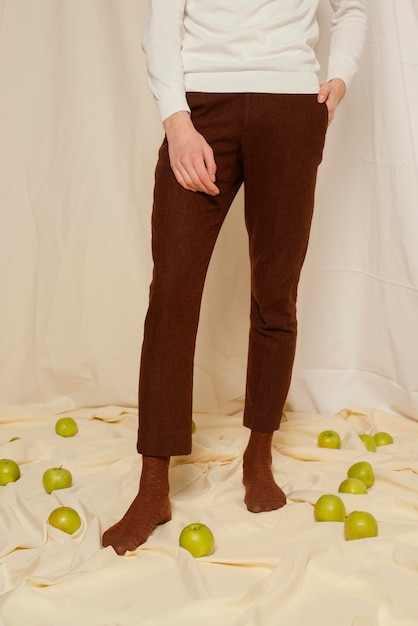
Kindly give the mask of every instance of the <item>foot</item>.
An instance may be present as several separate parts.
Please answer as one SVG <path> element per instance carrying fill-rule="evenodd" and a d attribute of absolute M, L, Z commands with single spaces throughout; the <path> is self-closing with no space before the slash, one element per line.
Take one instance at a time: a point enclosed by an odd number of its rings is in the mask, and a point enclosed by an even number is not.
<path fill-rule="evenodd" d="M 118 555 L 124 555 L 126 551 L 132 551 L 145 542 L 157 525 L 163 524 L 171 519 L 171 510 L 169 498 L 168 473 L 169 457 L 144 457 L 140 485 L 138 493 L 122 519 L 103 534 L 102 543 L 104 547 L 111 545 Z"/>
<path fill-rule="evenodd" d="M 277 484 L 274 479 L 271 467 L 271 445 L 273 433 L 260 433 L 252 432 L 250 438 L 243 460 L 243 482 L 245 489 L 245 503 L 249 511 L 255 513 L 276 510 L 280 508 L 286 504 L 286 496 L 282 490 Z"/>

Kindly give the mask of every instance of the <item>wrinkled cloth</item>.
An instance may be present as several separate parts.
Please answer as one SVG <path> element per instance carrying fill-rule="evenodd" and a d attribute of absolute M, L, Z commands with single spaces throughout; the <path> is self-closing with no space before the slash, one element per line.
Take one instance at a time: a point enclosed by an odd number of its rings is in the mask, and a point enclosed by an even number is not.
<path fill-rule="evenodd" d="M 121 558 L 111 548 L 101 549 L 101 533 L 121 517 L 135 495 L 142 461 L 135 451 L 137 414 L 134 409 L 112 406 L 68 412 L 77 422 L 79 430 L 75 437 L 63 438 L 55 434 L 54 421 L 65 414 L 55 414 L 48 409 L 13 406 L 0 409 L 1 457 L 14 459 L 21 468 L 21 479 L 0 489 L 0 626 L 122 626 L 185 626 L 222 624 L 237 626 L 315 625 L 330 626 L 416 626 L 418 619 L 416 584 L 418 556 L 418 422 L 372 409 L 350 407 L 329 418 L 318 414 L 286 413 L 273 441 L 273 467 L 276 480 L 287 493 L 288 503 L 282 510 L 258 514 L 248 513 L 243 502 L 242 455 L 249 434 L 240 417 L 196 413 L 192 455 L 172 458 L 170 469 L 173 520 L 157 528 L 145 544 Z M 324 493 L 337 493 L 349 466 L 362 459 L 371 462 L 377 480 L 367 495 L 340 494 L 347 509 L 369 511 L 378 519 L 379 537 L 346 542 L 342 522 L 315 522 L 313 511 L 316 500 Z M 183 526 L 198 521 L 207 524 L 215 535 L 214 553 L 197 560 L 177 544 Z M 80 529 L 70 536 L 46 523 L 49 513 L 59 505 L 75 507 L 83 520 Z M 73 487 L 47 494 L 41 485 L 44 469 L 61 465 L 72 471 Z M 383 430 L 391 433 L 395 443 L 369 453 L 357 435 Z M 341 450 L 318 448 L 317 434 L 328 428 L 338 431 L 342 439 Z"/>

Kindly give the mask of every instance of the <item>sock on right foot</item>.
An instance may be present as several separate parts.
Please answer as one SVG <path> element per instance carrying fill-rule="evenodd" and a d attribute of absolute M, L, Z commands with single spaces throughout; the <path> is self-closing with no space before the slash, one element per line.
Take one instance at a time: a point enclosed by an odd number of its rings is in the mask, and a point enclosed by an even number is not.
<path fill-rule="evenodd" d="M 171 510 L 169 496 L 168 472 L 170 457 L 150 457 L 144 456 L 139 491 L 132 503 L 121 520 L 103 533 L 102 543 L 104 547 L 111 545 L 117 554 L 122 555 L 127 551 L 132 551 L 145 543 L 156 526 L 165 523 L 171 519 Z"/>

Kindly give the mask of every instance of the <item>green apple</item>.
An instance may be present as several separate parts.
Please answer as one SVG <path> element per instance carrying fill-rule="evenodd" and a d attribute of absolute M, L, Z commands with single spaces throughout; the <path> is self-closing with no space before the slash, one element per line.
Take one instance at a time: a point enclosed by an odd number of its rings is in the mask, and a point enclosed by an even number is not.
<path fill-rule="evenodd" d="M 374 473 L 372 467 L 370 463 L 366 461 L 361 461 L 354 464 L 348 469 L 347 476 L 350 478 L 356 478 L 360 480 L 369 488 L 374 484 L 375 480 Z"/>
<path fill-rule="evenodd" d="M 375 452 L 376 450 L 376 442 L 373 436 L 372 436 L 368 434 L 360 434 L 359 437 L 362 441 L 367 450 L 370 451 Z"/>
<path fill-rule="evenodd" d="M 179 545 L 190 552 L 193 557 L 197 558 L 210 555 L 213 552 L 215 543 L 214 536 L 211 530 L 204 524 L 198 522 L 192 523 L 182 529 L 179 539 Z"/>
<path fill-rule="evenodd" d="M 373 437 L 376 444 L 376 446 L 381 446 L 388 445 L 394 443 L 393 437 L 388 433 L 386 432 L 381 431 L 376 433 Z"/>
<path fill-rule="evenodd" d="M 20 469 L 18 465 L 15 461 L 8 459 L 0 459 L 0 486 L 4 486 L 11 482 L 17 481 L 20 477 Z"/>
<path fill-rule="evenodd" d="M 347 517 L 344 524 L 344 535 L 346 540 L 353 540 L 365 538 L 376 537 L 378 534 L 378 527 L 376 519 L 371 513 L 362 511 L 352 511 Z"/>
<path fill-rule="evenodd" d="M 74 419 L 70 417 L 65 417 L 58 419 L 55 425 L 55 430 L 57 434 L 63 437 L 71 437 L 76 435 L 78 431 L 78 426 Z"/>
<path fill-rule="evenodd" d="M 192 420 L 191 430 L 192 434 L 196 431 L 196 425 L 194 420 Z"/>
<path fill-rule="evenodd" d="M 52 491 L 60 489 L 68 488 L 72 486 L 72 477 L 71 472 L 61 466 L 47 469 L 44 473 L 42 478 L 42 482 L 45 490 L 49 495 Z"/>
<path fill-rule="evenodd" d="M 75 532 L 80 528 L 81 524 L 81 519 L 77 511 L 70 507 L 62 506 L 53 510 L 50 514 L 48 519 L 48 523 L 52 526 L 69 534 L 73 534 Z"/>
<path fill-rule="evenodd" d="M 314 508 L 314 516 L 316 521 L 326 521 L 339 522 L 344 521 L 346 514 L 345 506 L 344 503 L 339 496 L 332 494 L 324 494 L 316 501 Z"/>
<path fill-rule="evenodd" d="M 317 443 L 319 447 L 339 449 L 341 445 L 341 440 L 340 436 L 336 431 L 330 430 L 325 430 L 319 434 Z"/>
<path fill-rule="evenodd" d="M 367 494 L 368 492 L 367 488 L 363 481 L 356 478 L 348 478 L 343 480 L 339 486 L 338 490 L 340 493 L 359 494 Z"/>

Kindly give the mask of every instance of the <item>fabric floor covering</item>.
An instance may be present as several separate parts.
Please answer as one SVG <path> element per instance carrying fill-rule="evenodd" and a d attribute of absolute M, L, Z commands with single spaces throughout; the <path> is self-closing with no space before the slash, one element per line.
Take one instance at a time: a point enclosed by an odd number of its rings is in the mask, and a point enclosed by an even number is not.
<path fill-rule="evenodd" d="M 276 512 L 252 514 L 245 509 L 240 465 L 249 432 L 241 426 L 241 416 L 196 415 L 192 455 L 172 458 L 170 472 L 173 519 L 156 529 L 146 544 L 122 557 L 100 546 L 101 532 L 120 518 L 136 493 L 141 461 L 136 452 L 136 410 L 117 406 L 67 412 L 76 419 L 80 432 L 70 439 L 57 436 L 53 427 L 58 416 L 46 409 L 15 406 L 0 409 L 0 457 L 16 460 L 21 469 L 21 479 L 0 489 L 0 626 L 196 626 L 228 625 L 245 626 L 417 626 L 418 622 L 418 422 L 372 409 L 348 408 L 331 417 L 288 412 L 274 438 L 273 466 L 276 478 L 288 496 L 288 505 Z M 322 493 L 336 493 L 350 465 L 362 459 L 371 462 L 377 479 L 367 495 L 342 495 L 347 510 L 369 510 L 378 520 L 379 537 L 346 542 L 342 522 L 315 523 L 313 506 Z M 177 544 L 183 526 L 198 520 L 210 526 L 216 541 L 214 554 L 197 560 Z M 46 523 L 51 510 L 60 505 L 73 506 L 83 518 L 81 528 L 71 537 Z M 44 469 L 62 465 L 73 473 L 73 487 L 47 494 L 41 485 Z M 357 434 L 389 431 L 395 443 L 367 452 Z M 318 432 L 329 428 L 339 431 L 343 445 L 338 451 L 317 447 Z"/>

